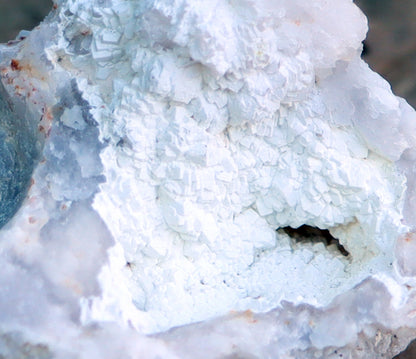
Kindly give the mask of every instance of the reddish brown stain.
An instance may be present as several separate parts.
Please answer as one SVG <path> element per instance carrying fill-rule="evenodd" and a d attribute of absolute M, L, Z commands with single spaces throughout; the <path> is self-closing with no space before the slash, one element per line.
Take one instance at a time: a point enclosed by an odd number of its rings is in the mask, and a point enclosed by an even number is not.
<path fill-rule="evenodd" d="M 247 310 L 241 313 L 242 318 L 244 318 L 247 322 L 252 324 L 257 323 L 257 321 L 254 317 L 254 313 L 250 310 Z"/>
<path fill-rule="evenodd" d="M 30 181 L 29 190 L 35 183 L 35 179 L 34 181 L 33 176 Z"/>
<path fill-rule="evenodd" d="M 52 121 L 53 119 L 53 117 L 52 110 L 49 108 L 48 107 L 44 113 L 45 117 L 48 121 Z"/>
<path fill-rule="evenodd" d="M 12 59 L 11 61 L 11 65 L 10 65 L 12 70 L 14 71 L 17 70 L 21 70 L 20 62 L 16 59 Z"/>

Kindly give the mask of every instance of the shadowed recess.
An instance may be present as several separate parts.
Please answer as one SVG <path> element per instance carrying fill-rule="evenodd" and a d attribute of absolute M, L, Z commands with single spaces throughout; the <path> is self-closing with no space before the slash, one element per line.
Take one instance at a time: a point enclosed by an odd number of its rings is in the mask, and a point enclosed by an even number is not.
<path fill-rule="evenodd" d="M 307 225 L 303 225 L 297 228 L 287 227 L 280 228 L 277 230 L 281 230 L 284 232 L 290 237 L 294 239 L 297 243 L 304 242 L 321 242 L 327 246 L 335 244 L 340 253 L 344 256 L 349 256 L 349 252 L 342 246 L 337 238 L 333 237 L 330 232 L 326 229 L 322 229 L 314 227 Z"/>

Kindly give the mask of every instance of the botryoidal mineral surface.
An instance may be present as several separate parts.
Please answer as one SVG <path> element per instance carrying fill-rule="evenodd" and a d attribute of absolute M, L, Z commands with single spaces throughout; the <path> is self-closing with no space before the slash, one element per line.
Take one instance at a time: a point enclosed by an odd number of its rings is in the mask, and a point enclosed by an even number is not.
<path fill-rule="evenodd" d="M 416 333 L 416 220 L 415 207 L 416 113 L 404 100 L 393 95 L 389 85 L 359 58 L 367 29 L 366 18 L 351 0 L 174 0 L 55 0 L 53 10 L 41 25 L 0 47 L 1 101 L 0 219 L 9 220 L 0 231 L 0 356 L 7 358 L 337 358 L 390 358 L 404 349 Z"/>

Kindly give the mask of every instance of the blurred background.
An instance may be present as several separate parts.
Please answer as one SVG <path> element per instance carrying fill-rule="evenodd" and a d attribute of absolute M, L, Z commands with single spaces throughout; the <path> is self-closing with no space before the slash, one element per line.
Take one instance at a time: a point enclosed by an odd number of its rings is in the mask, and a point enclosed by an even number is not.
<path fill-rule="evenodd" d="M 15 38 L 20 30 L 30 30 L 39 24 L 52 8 L 52 0 L 0 0 L 0 42 L 2 43 Z"/>
<path fill-rule="evenodd" d="M 369 20 L 369 30 L 367 38 L 365 42 L 365 52 L 363 57 L 373 70 L 379 73 L 391 83 L 394 93 L 399 96 L 404 97 L 414 107 L 416 107 L 416 0 L 356 0 L 355 2 L 363 11 L 367 16 Z"/>
<path fill-rule="evenodd" d="M 373 70 L 379 73 L 391 83 L 394 94 L 405 98 L 412 106 L 416 108 L 416 0 L 354 0 L 368 17 L 370 29 L 365 44 L 365 49 L 363 57 Z M 29 30 L 38 25 L 49 12 L 52 6 L 52 0 L 0 0 L 0 42 L 6 42 L 15 38 L 21 29 Z M 399 355 L 395 359 L 416 359 L 416 342 L 413 342 L 406 351 Z"/>

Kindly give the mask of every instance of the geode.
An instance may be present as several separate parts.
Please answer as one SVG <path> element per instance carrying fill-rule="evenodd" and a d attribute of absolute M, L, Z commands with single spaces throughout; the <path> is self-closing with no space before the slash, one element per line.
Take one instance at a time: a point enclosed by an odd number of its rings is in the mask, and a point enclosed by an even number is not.
<path fill-rule="evenodd" d="M 414 201 L 415 185 L 416 112 L 404 100 L 394 96 L 387 82 L 370 70 L 360 57 L 367 26 L 365 17 L 350 0 L 197 1 L 169 0 L 76 0 L 55 2 L 51 14 L 24 39 L 0 47 L 2 82 L 6 92 L 16 103 L 30 133 L 18 125 L 9 140 L 20 144 L 11 158 L 25 171 L 13 173 L 13 185 L 19 183 L 18 194 L 24 197 L 29 175 L 32 184 L 19 212 L 0 230 L 0 333 L 0 354 L 7 357 L 100 358 L 138 357 L 143 358 L 362 358 L 391 357 L 401 351 L 416 334 Z"/>

